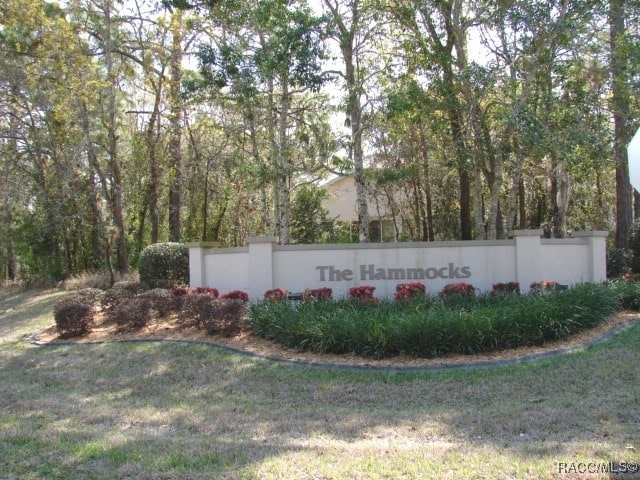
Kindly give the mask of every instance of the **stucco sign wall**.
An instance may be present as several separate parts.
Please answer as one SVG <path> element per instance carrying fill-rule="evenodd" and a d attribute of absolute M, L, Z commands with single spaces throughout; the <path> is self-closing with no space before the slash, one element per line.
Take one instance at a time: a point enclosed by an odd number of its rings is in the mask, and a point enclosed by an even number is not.
<path fill-rule="evenodd" d="M 375 297 L 392 297 L 399 283 L 418 281 L 425 284 L 429 292 L 436 293 L 449 283 L 468 282 L 483 291 L 491 290 L 493 283 L 518 281 L 525 292 L 532 281 L 551 280 L 568 285 L 584 282 L 600 282 L 606 279 L 605 253 L 607 232 L 577 232 L 570 239 L 550 240 L 541 238 L 542 230 L 514 231 L 514 240 L 413 243 L 279 246 L 272 237 L 249 238 L 247 248 L 220 249 L 206 243 L 189 244 L 191 288 L 202 286 L 214 287 L 221 291 L 240 289 L 248 292 L 252 300 L 262 299 L 264 291 L 276 288 L 283 288 L 291 292 L 298 292 L 308 288 L 328 287 L 333 289 L 334 297 L 346 296 L 350 287 L 369 285 L 376 286 Z"/>

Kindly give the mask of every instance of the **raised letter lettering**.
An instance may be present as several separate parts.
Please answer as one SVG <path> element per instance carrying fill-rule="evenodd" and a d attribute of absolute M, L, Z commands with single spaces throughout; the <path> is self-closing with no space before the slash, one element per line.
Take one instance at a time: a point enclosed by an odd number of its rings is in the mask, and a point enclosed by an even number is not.
<path fill-rule="evenodd" d="M 388 269 L 388 274 L 387 276 L 389 280 L 404 280 L 406 275 L 404 269 Z"/>
<path fill-rule="evenodd" d="M 387 278 L 385 269 L 379 268 L 378 268 L 374 276 L 374 280 L 386 280 Z"/>
<path fill-rule="evenodd" d="M 471 277 L 471 274 L 470 267 L 466 266 L 464 268 L 463 266 L 460 270 L 461 273 L 460 278 L 467 278 Z"/>
<path fill-rule="evenodd" d="M 453 263 L 449 263 L 449 278 L 461 278 L 459 274 L 459 268 L 456 268 Z"/>
<path fill-rule="evenodd" d="M 371 265 L 360 265 L 360 280 L 373 280 L 374 275 L 375 267 L 372 263 Z"/>
<path fill-rule="evenodd" d="M 414 269 L 407 269 L 407 279 L 410 280 L 421 280 L 425 279 L 425 273 L 424 269 L 420 268 L 416 268 Z"/>
<path fill-rule="evenodd" d="M 428 268 L 425 273 L 427 279 L 434 279 L 438 278 L 438 270 L 434 268 Z"/>
<path fill-rule="evenodd" d="M 329 270 L 329 266 L 317 266 L 316 269 L 320 271 L 320 281 L 324 282 L 325 280 L 326 282 L 325 273 L 328 268 Z"/>
<path fill-rule="evenodd" d="M 445 279 L 448 278 L 452 278 L 448 276 L 448 267 L 443 267 L 438 270 L 438 277 Z"/>
<path fill-rule="evenodd" d="M 352 270 L 348 269 L 346 269 L 342 271 L 342 280 L 347 281 L 351 281 L 353 278 L 353 274 Z"/>

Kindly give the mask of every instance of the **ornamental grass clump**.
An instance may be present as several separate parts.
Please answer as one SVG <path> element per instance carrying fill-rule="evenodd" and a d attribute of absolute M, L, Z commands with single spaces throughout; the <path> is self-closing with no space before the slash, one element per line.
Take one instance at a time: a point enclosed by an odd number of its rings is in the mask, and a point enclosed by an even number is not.
<path fill-rule="evenodd" d="M 531 345 L 540 345 L 547 341 L 561 340 L 575 333 L 595 326 L 615 310 L 618 304 L 618 295 L 610 288 L 586 284 L 564 291 L 554 291 L 546 295 L 486 295 L 475 297 L 461 306 L 452 301 L 435 300 L 427 297 L 409 302 L 382 301 L 367 308 L 360 307 L 360 302 L 347 299 L 331 302 L 302 302 L 295 311 L 286 305 L 270 302 L 264 302 L 250 306 L 250 327 L 254 333 L 293 348 L 318 352 L 342 354 L 349 353 L 380 358 L 401 354 L 430 358 L 448 354 L 472 354 Z"/>
<path fill-rule="evenodd" d="M 633 310 L 640 310 L 640 283 L 629 279 L 625 279 L 612 282 L 610 287 L 615 293 L 622 308 Z"/>

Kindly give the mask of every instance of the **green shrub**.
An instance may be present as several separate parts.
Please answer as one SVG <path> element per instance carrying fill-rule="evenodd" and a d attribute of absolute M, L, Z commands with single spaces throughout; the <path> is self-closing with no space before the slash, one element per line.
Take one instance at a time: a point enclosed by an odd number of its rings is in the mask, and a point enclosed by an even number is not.
<path fill-rule="evenodd" d="M 630 251 L 620 248 L 609 248 L 606 253 L 606 273 L 608 278 L 619 278 L 626 274 L 631 272 L 632 258 Z"/>
<path fill-rule="evenodd" d="M 175 285 L 188 284 L 189 280 L 189 260 L 188 249 L 184 244 L 168 242 L 150 245 L 144 249 L 140 255 L 139 264 L 140 281 L 152 288 L 170 288 Z"/>
<path fill-rule="evenodd" d="M 435 357 L 450 353 L 470 354 L 531 345 L 539 345 L 546 341 L 559 340 L 585 329 L 593 327 L 614 311 L 618 304 L 618 297 L 611 288 L 592 285 L 582 285 L 570 290 L 550 292 L 546 295 L 484 295 L 463 300 L 462 308 L 454 303 L 427 297 L 403 302 L 382 301 L 376 305 L 367 305 L 365 309 L 357 302 L 345 300 L 333 302 L 310 302 L 300 304 L 295 311 L 285 302 L 265 302 L 250 306 L 249 324 L 254 333 L 293 348 L 336 354 L 353 353 L 366 356 L 383 357 L 404 353 L 419 357 Z"/>
<path fill-rule="evenodd" d="M 91 325 L 93 321 L 94 309 L 87 296 L 77 295 L 73 295 L 62 299 L 57 302 L 54 308 L 54 317 L 57 330 L 61 338 L 69 338 L 83 336 L 87 334 L 91 331 Z"/>
<path fill-rule="evenodd" d="M 619 280 L 612 283 L 611 287 L 617 296 L 620 304 L 621 308 L 633 310 L 640 310 L 640 283 L 634 281 L 624 280 Z"/>
<path fill-rule="evenodd" d="M 629 238 L 628 246 L 631 256 L 631 262 L 630 266 L 633 273 L 640 273 L 640 218 L 634 222 L 630 237 Z"/>

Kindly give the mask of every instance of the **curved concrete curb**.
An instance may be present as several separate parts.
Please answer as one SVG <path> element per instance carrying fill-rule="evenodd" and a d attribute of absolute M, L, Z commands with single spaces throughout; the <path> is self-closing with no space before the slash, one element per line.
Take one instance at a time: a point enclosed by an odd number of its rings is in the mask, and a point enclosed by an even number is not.
<path fill-rule="evenodd" d="M 375 371 L 387 373 L 418 372 L 434 372 L 450 370 L 457 370 L 481 367 L 503 366 L 530 362 L 538 360 L 556 357 L 582 351 L 588 348 L 602 343 L 612 338 L 633 325 L 640 322 L 640 318 L 635 318 L 617 326 L 610 330 L 590 340 L 573 346 L 560 348 L 544 352 L 528 354 L 517 357 L 504 359 L 483 361 L 419 366 L 354 365 L 335 363 L 327 363 L 290 359 L 256 353 L 212 341 L 203 341 L 159 338 L 113 340 L 94 341 L 80 343 L 72 342 L 43 343 L 39 339 L 40 331 L 30 335 L 27 340 L 30 344 L 41 347 L 52 347 L 117 343 L 139 343 L 166 342 L 212 346 L 228 352 L 252 358 L 271 361 L 279 363 L 330 370 L 347 371 Z"/>

